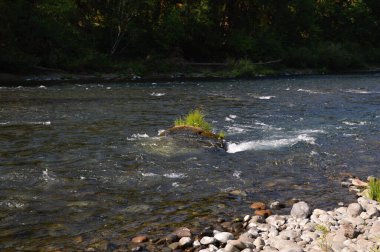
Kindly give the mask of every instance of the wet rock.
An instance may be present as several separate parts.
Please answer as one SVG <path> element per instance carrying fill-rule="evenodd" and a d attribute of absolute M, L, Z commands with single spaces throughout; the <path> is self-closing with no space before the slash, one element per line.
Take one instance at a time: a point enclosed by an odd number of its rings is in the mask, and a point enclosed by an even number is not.
<path fill-rule="evenodd" d="M 262 210 L 266 209 L 266 207 L 265 203 L 261 202 L 255 202 L 251 204 L 250 208 L 254 209 L 255 210 Z"/>
<path fill-rule="evenodd" d="M 133 238 L 132 237 L 132 242 L 135 243 L 142 243 L 148 241 L 148 237 L 144 235 L 141 235 L 137 236 Z"/>
<path fill-rule="evenodd" d="M 192 235 L 190 229 L 185 227 L 182 227 L 177 229 L 172 233 L 175 235 L 179 237 L 179 238 L 186 237 L 190 237 Z"/>
<path fill-rule="evenodd" d="M 230 240 L 234 239 L 234 237 L 232 233 L 226 232 L 221 232 L 215 235 L 214 236 L 215 239 L 222 243 L 227 243 L 228 240 Z"/>
<path fill-rule="evenodd" d="M 302 201 L 301 202 L 295 203 L 292 208 L 291 211 L 291 216 L 294 218 L 304 219 L 308 217 L 310 214 L 310 208 L 306 202 Z"/>
<path fill-rule="evenodd" d="M 261 216 L 265 218 L 273 214 L 272 213 L 270 210 L 256 210 L 255 213 L 255 215 Z"/>
<path fill-rule="evenodd" d="M 220 136 L 209 131 L 203 130 L 202 128 L 190 126 L 176 126 L 166 130 L 160 134 L 160 136 L 171 137 L 179 141 L 184 141 L 191 145 L 198 145 L 202 147 L 214 147 L 222 149 L 227 151 L 227 145 L 224 139 L 219 137 Z"/>

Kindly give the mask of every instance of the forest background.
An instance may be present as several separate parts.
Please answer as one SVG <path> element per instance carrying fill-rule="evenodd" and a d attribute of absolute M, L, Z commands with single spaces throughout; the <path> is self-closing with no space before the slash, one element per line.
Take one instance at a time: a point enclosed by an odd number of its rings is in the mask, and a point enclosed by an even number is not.
<path fill-rule="evenodd" d="M 23 72 L 32 71 L 37 67 L 61 69 L 72 72 L 116 72 L 128 75 L 171 72 L 179 70 L 186 71 L 198 66 L 227 66 L 231 70 L 230 74 L 237 76 L 263 71 L 270 73 L 286 68 L 313 69 L 320 71 L 332 71 L 366 69 L 380 65 L 380 1 L 376 0 L 181 0 L 0 0 L 0 72 Z"/>

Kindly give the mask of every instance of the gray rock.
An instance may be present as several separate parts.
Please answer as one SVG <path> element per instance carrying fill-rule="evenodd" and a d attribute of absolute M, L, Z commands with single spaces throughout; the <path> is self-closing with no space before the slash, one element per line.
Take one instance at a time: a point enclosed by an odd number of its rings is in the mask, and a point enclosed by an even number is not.
<path fill-rule="evenodd" d="M 217 240 L 213 237 L 204 236 L 200 241 L 201 244 L 206 245 L 212 244 L 216 242 Z"/>
<path fill-rule="evenodd" d="M 172 233 L 178 236 L 180 238 L 185 237 L 189 237 L 191 236 L 191 232 L 190 229 L 189 229 L 185 227 L 182 227 L 177 229 Z"/>
<path fill-rule="evenodd" d="M 240 249 L 237 248 L 231 244 L 227 244 L 224 249 L 225 252 L 240 252 Z"/>
<path fill-rule="evenodd" d="M 307 218 L 310 214 L 310 208 L 306 202 L 302 201 L 301 202 L 295 203 L 292 208 L 291 211 L 291 216 L 294 218 L 298 218 L 303 219 Z"/>
<path fill-rule="evenodd" d="M 372 226 L 370 230 L 369 229 L 369 233 L 368 238 L 373 241 L 377 241 L 379 239 L 380 233 L 380 220 L 376 221 L 375 221 Z"/>
<path fill-rule="evenodd" d="M 193 247 L 196 248 L 201 246 L 201 244 L 199 240 L 195 240 L 193 243 Z"/>
<path fill-rule="evenodd" d="M 262 249 L 262 248 L 265 244 L 264 240 L 262 238 L 258 237 L 259 238 L 256 238 L 253 244 L 254 244 L 257 249 Z"/>
<path fill-rule="evenodd" d="M 227 243 L 228 240 L 233 240 L 234 238 L 233 234 L 228 232 L 221 232 L 216 234 L 215 233 L 214 238 L 217 240 L 222 243 Z"/>
<path fill-rule="evenodd" d="M 192 243 L 192 239 L 189 237 L 182 237 L 179 241 L 180 246 L 182 247 L 186 247 L 191 245 Z"/>
<path fill-rule="evenodd" d="M 347 214 L 352 217 L 356 217 L 359 216 L 362 211 L 362 208 L 360 204 L 358 203 L 352 203 L 348 206 L 347 210 Z"/>

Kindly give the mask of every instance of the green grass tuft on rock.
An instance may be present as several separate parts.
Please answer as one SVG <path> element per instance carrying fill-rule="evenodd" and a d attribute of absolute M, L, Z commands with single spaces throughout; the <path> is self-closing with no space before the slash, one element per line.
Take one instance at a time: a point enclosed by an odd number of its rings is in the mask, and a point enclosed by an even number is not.
<path fill-rule="evenodd" d="M 369 181 L 369 196 L 372 200 L 376 200 L 376 201 L 380 202 L 380 180 L 376 178 L 371 177 Z"/>
<path fill-rule="evenodd" d="M 205 116 L 199 109 L 195 109 L 195 110 L 190 112 L 185 118 L 179 118 L 175 120 L 175 126 L 189 126 L 198 127 L 206 131 L 211 131 L 212 129 L 212 125 L 204 120 Z"/>
<path fill-rule="evenodd" d="M 203 130 L 208 132 L 212 132 L 213 128 L 212 124 L 208 123 L 205 119 L 205 115 L 200 109 L 196 109 L 192 111 L 191 111 L 183 118 L 181 117 L 176 119 L 174 123 L 175 126 L 189 126 L 201 128 Z M 217 134 L 219 139 L 224 139 L 225 137 L 225 132 L 221 131 Z"/>

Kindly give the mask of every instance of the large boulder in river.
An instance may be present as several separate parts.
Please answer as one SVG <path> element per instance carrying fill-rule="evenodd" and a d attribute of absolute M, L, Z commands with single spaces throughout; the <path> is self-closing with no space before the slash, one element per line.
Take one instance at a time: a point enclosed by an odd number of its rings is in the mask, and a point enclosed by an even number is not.
<path fill-rule="evenodd" d="M 201 128 L 192 126 L 182 126 L 175 126 L 164 131 L 159 136 L 171 137 L 180 141 L 186 141 L 187 144 L 192 145 L 199 145 L 203 147 L 216 148 L 226 150 L 227 146 L 225 140 L 221 136 L 210 131 L 207 131 Z"/>

